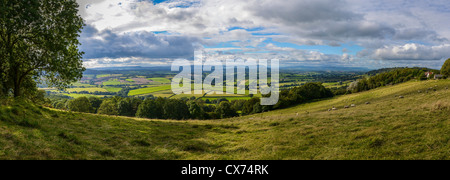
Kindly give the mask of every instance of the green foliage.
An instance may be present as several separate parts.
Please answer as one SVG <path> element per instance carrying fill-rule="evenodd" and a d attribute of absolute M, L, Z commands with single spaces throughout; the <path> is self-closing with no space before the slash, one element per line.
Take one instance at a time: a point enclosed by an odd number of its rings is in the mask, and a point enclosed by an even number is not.
<path fill-rule="evenodd" d="M 429 71 L 429 69 L 425 68 L 400 68 L 402 69 L 397 69 L 379 74 L 371 77 L 367 79 L 363 79 L 359 81 L 354 89 L 351 90 L 354 92 L 360 92 L 369 90 L 388 85 L 392 85 L 400 83 L 406 82 L 412 79 L 417 78 L 421 79 L 424 76 L 425 72 Z"/>
<path fill-rule="evenodd" d="M 99 109 L 98 110 L 98 114 L 111 115 L 119 115 L 118 103 L 120 100 L 120 98 L 114 97 L 115 98 L 110 98 L 103 101 Z"/>
<path fill-rule="evenodd" d="M 202 109 L 202 104 L 199 103 L 199 102 L 192 100 L 188 103 L 189 110 L 191 117 L 191 118 L 196 119 L 205 119 L 205 112 L 203 108 Z"/>
<path fill-rule="evenodd" d="M 244 103 L 243 108 L 242 110 L 243 114 L 251 114 L 255 112 L 254 108 L 260 103 L 260 98 L 253 98 L 249 100 Z"/>
<path fill-rule="evenodd" d="M 68 109 L 71 111 L 87 113 L 91 113 L 94 112 L 94 111 L 88 98 L 84 97 L 81 97 L 76 99 L 68 101 Z"/>
<path fill-rule="evenodd" d="M 281 91 L 280 95 L 280 99 L 278 103 L 274 106 L 274 109 L 285 108 L 293 105 L 297 105 L 300 104 L 314 100 L 332 97 L 334 96 L 333 92 L 329 89 L 325 88 L 321 83 L 308 83 L 302 86 L 293 88 L 289 90 L 285 90 Z"/>
<path fill-rule="evenodd" d="M 219 105 L 217 109 L 216 108 L 216 113 L 221 117 L 219 118 L 225 119 L 223 118 L 228 118 L 237 116 L 236 109 L 234 109 L 232 108 L 232 104 L 226 101 L 222 101 Z"/>
<path fill-rule="evenodd" d="M 0 6 L 1 11 L 0 22 L 0 53 L 2 58 L 0 60 L 0 73 L 2 77 L 0 80 L 3 87 L 3 91 L 7 92 L 12 89 L 15 97 L 26 95 L 29 89 L 31 84 L 26 85 L 26 82 L 32 80 L 43 77 L 47 80 L 49 85 L 56 87 L 63 88 L 67 87 L 72 83 L 81 78 L 83 70 L 81 57 L 83 53 L 79 51 L 78 47 L 80 44 L 78 40 L 79 35 L 84 24 L 82 19 L 78 14 L 78 5 L 75 0 L 48 0 L 44 1 L 34 0 L 27 1 L 17 0 L 2 0 Z"/>
<path fill-rule="evenodd" d="M 450 59 L 447 59 L 443 66 L 442 66 L 441 70 L 441 74 L 445 76 L 446 77 L 450 77 Z"/>
<path fill-rule="evenodd" d="M 142 102 L 142 100 L 137 98 L 125 98 L 120 101 L 119 100 L 118 107 L 119 115 L 121 116 L 125 116 L 134 117 L 136 114 L 138 110 L 138 108 Z"/>
<path fill-rule="evenodd" d="M 137 111 L 136 116 L 140 118 L 159 119 L 165 118 L 164 117 L 163 105 L 165 102 L 165 100 L 161 98 L 158 98 L 157 100 L 149 98 L 148 98 L 144 100 L 144 101 L 139 107 Z"/>
<path fill-rule="evenodd" d="M 98 112 L 98 110 L 100 107 L 103 101 L 100 99 L 96 97 L 89 97 L 88 99 L 90 104 L 91 104 L 92 109 L 93 107 L 93 112 L 96 113 Z"/>
<path fill-rule="evenodd" d="M 179 120 L 188 119 L 190 118 L 190 114 L 189 109 L 185 102 L 181 100 L 173 99 L 168 99 L 164 105 L 163 108 L 166 120 L 167 119 L 172 119 Z"/>

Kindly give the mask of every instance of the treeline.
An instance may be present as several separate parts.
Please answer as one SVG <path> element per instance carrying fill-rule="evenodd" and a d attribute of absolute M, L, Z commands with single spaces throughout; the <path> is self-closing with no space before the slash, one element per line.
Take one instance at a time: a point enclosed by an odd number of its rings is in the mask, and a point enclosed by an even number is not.
<path fill-rule="evenodd" d="M 262 106 L 260 98 L 253 98 L 249 100 L 239 100 L 229 101 L 225 99 L 216 100 L 214 104 L 210 104 L 201 99 L 189 98 L 176 99 L 158 98 L 150 96 L 144 99 L 133 97 L 124 97 L 114 96 L 116 97 L 102 99 L 94 97 L 83 97 L 71 100 L 62 98 L 54 98 L 51 105 L 55 108 L 78 112 L 134 117 L 154 119 L 177 119 L 175 120 L 196 119 L 202 120 L 211 119 L 220 119 L 265 112 L 272 110 L 284 108 L 315 100 L 334 96 L 332 92 L 320 83 L 306 83 L 308 84 L 288 90 L 281 91 L 279 103 L 273 106 Z"/>
<path fill-rule="evenodd" d="M 368 78 L 360 80 L 355 83 L 349 86 L 349 90 L 353 92 L 360 92 L 369 90 L 388 85 L 393 85 L 409 81 L 413 79 L 427 80 L 425 72 L 431 71 L 435 73 L 439 73 L 439 71 L 433 70 L 426 68 L 397 68 L 393 69 L 382 69 L 377 71 L 369 72 L 370 75 L 376 72 L 384 72 Z"/>

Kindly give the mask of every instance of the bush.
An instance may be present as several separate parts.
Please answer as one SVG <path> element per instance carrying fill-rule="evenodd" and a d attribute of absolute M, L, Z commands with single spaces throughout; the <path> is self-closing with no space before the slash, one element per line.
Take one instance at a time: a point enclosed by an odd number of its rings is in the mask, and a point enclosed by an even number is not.
<path fill-rule="evenodd" d="M 137 98 L 125 98 L 120 101 L 119 100 L 118 107 L 119 115 L 122 116 L 134 117 L 136 114 L 138 110 L 139 105 L 142 103 L 142 100 Z"/>
<path fill-rule="evenodd" d="M 144 102 L 139 105 L 136 115 L 136 117 L 142 118 L 159 119 L 163 119 L 164 117 L 164 115 L 163 106 L 165 102 L 165 100 L 161 98 L 159 98 L 155 100 L 151 98 L 147 98 Z"/>
<path fill-rule="evenodd" d="M 90 103 L 94 113 L 97 113 L 103 101 L 100 99 L 96 97 L 89 97 L 88 99 Z"/>
<path fill-rule="evenodd" d="M 94 112 L 92 107 L 88 99 L 89 98 L 84 97 L 80 97 L 80 98 L 75 99 L 68 102 L 68 109 L 71 111 L 87 113 L 91 113 Z"/>
<path fill-rule="evenodd" d="M 119 115 L 118 103 L 118 99 L 114 98 L 110 98 L 103 101 L 99 109 L 98 110 L 98 114 L 111 115 Z"/>
<path fill-rule="evenodd" d="M 441 70 L 441 74 L 445 76 L 446 77 L 450 77 L 450 59 L 447 59 L 443 66 L 442 66 Z"/>
<path fill-rule="evenodd" d="M 217 114 L 223 119 L 224 118 L 228 118 L 232 117 L 237 116 L 237 110 L 233 109 L 231 103 L 230 103 L 226 101 L 222 101 L 219 105 L 217 109 L 216 110 Z"/>

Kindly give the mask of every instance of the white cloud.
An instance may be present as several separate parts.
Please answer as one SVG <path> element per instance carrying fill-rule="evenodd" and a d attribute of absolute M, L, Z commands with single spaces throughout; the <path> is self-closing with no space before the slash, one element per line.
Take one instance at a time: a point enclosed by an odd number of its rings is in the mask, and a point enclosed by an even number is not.
<path fill-rule="evenodd" d="M 383 65 L 383 62 L 375 61 L 401 60 L 406 65 L 414 63 L 406 60 L 439 60 L 449 55 L 450 24 L 446 22 L 450 16 L 450 5 L 444 0 L 429 1 L 385 0 L 376 1 L 356 0 L 286 0 L 282 1 L 264 0 L 173 0 L 155 4 L 151 1 L 131 0 L 77 0 L 80 4 L 80 13 L 88 25 L 100 32 L 86 37 L 84 46 L 92 58 L 118 58 L 131 57 L 134 52 L 143 58 L 152 58 L 156 61 L 164 56 L 171 58 L 186 57 L 192 55 L 189 51 L 198 44 L 213 46 L 219 43 L 229 43 L 235 47 L 214 48 L 209 50 L 222 51 L 218 55 L 226 57 L 230 54 L 237 56 L 248 53 L 255 53 L 259 56 L 276 57 L 293 62 L 336 62 L 344 64 L 353 64 L 370 65 L 371 63 Z M 266 41 L 270 38 L 274 41 L 293 43 L 299 45 L 316 45 L 337 46 L 347 43 L 355 44 L 366 48 L 356 56 L 348 53 L 353 49 L 347 49 L 339 54 L 326 54 L 322 52 L 297 49 L 290 47 L 278 47 Z M 133 35 L 150 33 L 162 31 L 166 33 L 149 38 L 137 39 Z M 137 46 L 152 49 L 139 51 Z M 108 32 L 113 36 L 105 37 L 103 32 Z M 183 47 L 176 42 L 184 42 Z M 241 27 L 237 29 L 228 30 L 233 27 Z M 255 31 L 244 30 L 257 28 Z M 428 62 L 421 65 L 428 66 Z"/>
<path fill-rule="evenodd" d="M 384 60 L 441 60 L 445 58 L 450 58 L 450 44 L 446 44 L 434 46 L 429 46 L 418 44 L 411 43 L 411 44 L 400 45 L 388 46 L 375 50 L 373 55 L 375 59 Z"/>

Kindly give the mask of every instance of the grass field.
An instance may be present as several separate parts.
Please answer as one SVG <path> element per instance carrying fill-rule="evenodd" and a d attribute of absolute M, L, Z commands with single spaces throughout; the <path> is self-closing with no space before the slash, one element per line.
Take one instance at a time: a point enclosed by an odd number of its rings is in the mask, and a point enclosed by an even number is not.
<path fill-rule="evenodd" d="M 163 86 L 159 86 L 143 88 L 135 90 L 130 91 L 128 95 L 131 96 L 139 95 L 148 94 L 156 92 L 169 90 L 171 89 L 171 85 L 165 85 Z"/>
<path fill-rule="evenodd" d="M 102 88 L 70 88 L 65 91 L 70 92 L 77 92 L 86 91 L 92 93 L 97 91 L 100 92 L 109 92 L 106 89 Z"/>
<path fill-rule="evenodd" d="M 120 81 L 116 80 L 111 80 L 109 81 L 103 82 L 104 87 L 105 86 L 109 86 L 120 85 L 121 84 Z"/>
<path fill-rule="evenodd" d="M 119 77 L 123 75 L 121 74 L 100 74 L 102 75 L 97 75 L 97 78 L 101 78 L 115 76 Z"/>
<path fill-rule="evenodd" d="M 105 86 L 104 89 L 105 89 L 109 92 L 118 92 L 123 89 L 121 88 L 113 87 Z"/>
<path fill-rule="evenodd" d="M 442 81 L 411 82 L 305 104 L 290 108 L 266 113 L 229 119 L 205 121 L 187 121 L 153 120 L 63 112 L 30 105 L 26 102 L 15 102 L 0 107 L 0 159 L 171 159 L 207 159 L 211 160 L 232 159 L 260 160 L 301 159 L 450 159 L 450 99 L 449 80 Z M 343 109 L 343 106 L 355 104 L 355 108 Z M 329 112 L 334 105 L 339 110 Z"/>
<path fill-rule="evenodd" d="M 60 95 L 67 96 L 74 98 L 87 97 L 97 97 L 102 98 L 105 96 L 103 95 L 99 95 L 85 94 L 81 94 L 69 93 L 71 94 L 67 93 L 60 93 Z M 109 97 L 111 96 L 106 96 Z"/>
<path fill-rule="evenodd" d="M 79 87 L 97 87 L 94 85 L 80 83 L 76 82 L 78 83 L 73 83 L 72 86 Z"/>
<path fill-rule="evenodd" d="M 148 80 L 149 80 L 160 83 L 165 84 L 170 84 L 171 82 L 172 81 L 166 78 L 148 78 Z"/>

